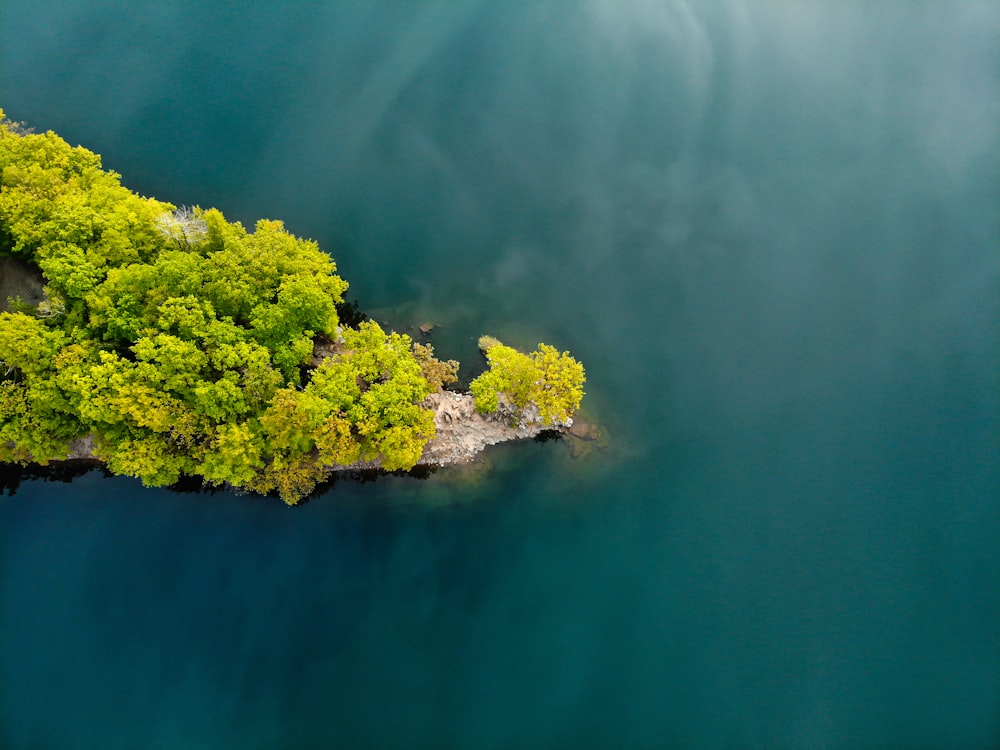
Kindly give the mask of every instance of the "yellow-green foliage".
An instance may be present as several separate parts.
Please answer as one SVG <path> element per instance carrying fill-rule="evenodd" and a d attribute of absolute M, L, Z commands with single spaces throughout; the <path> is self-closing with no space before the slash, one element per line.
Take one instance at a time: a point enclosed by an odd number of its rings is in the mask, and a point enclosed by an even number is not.
<path fill-rule="evenodd" d="M 579 406 L 584 394 L 585 373 L 581 364 L 566 352 L 560 353 L 551 345 L 541 344 L 537 350 L 529 354 L 521 353 L 491 337 L 485 336 L 479 340 L 489 364 L 489 369 L 470 383 L 477 409 L 482 413 L 496 412 L 500 407 L 500 395 L 520 412 L 533 403 L 537 407 L 542 424 L 547 425 L 568 420 Z"/>
<path fill-rule="evenodd" d="M 390 470 L 411 468 L 419 458 L 425 443 L 434 436 L 433 413 L 420 405 L 434 388 L 423 375 L 421 365 L 414 357 L 410 338 L 404 334 L 386 333 L 374 322 L 362 322 L 357 330 L 345 329 L 342 353 L 324 361 L 316 371 L 305 392 L 314 393 L 335 407 L 323 425 L 324 443 L 329 451 L 328 460 L 333 463 L 349 463 L 358 454 L 363 460 L 380 456 L 383 468 Z M 347 427 L 356 438 L 357 450 L 345 439 Z"/>
<path fill-rule="evenodd" d="M 65 456 L 69 440 L 89 434 L 96 436 L 96 451 L 112 471 L 138 477 L 150 485 L 171 484 L 185 474 L 258 491 L 278 491 L 287 502 L 297 502 L 325 476 L 325 466 L 376 458 L 388 470 L 412 468 L 434 430 L 432 413 L 420 404 L 428 394 L 454 379 L 455 363 L 440 363 L 405 336 L 387 334 L 374 323 L 339 331 L 336 309 L 347 287 L 331 259 L 313 242 L 292 236 L 279 221 L 260 220 L 252 233 L 215 210 L 183 209 L 135 194 L 121 185 L 117 174 L 102 169 L 99 156 L 81 147 L 72 147 L 53 133 L 25 134 L 0 113 L 0 252 L 37 264 L 45 276 L 48 299 L 35 313 L 0 314 L 0 461 L 44 461 Z M 315 335 L 342 339 L 339 354 L 309 375 Z"/>
<path fill-rule="evenodd" d="M 433 390 L 437 391 L 449 384 L 457 382 L 458 378 L 459 362 L 455 360 L 440 361 L 434 357 L 433 347 L 429 344 L 413 343 L 413 352 L 420 365 L 424 377 L 430 383 Z"/>

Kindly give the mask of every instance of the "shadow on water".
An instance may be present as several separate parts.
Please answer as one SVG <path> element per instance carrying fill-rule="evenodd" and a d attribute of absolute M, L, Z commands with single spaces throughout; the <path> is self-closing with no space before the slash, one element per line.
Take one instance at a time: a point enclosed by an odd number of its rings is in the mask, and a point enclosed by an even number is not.
<path fill-rule="evenodd" d="M 69 484 L 79 478 L 92 473 L 108 478 L 116 476 L 97 461 L 72 460 L 47 465 L 31 464 L 24 465 L 0 463 L 0 495 L 15 496 L 24 483 L 35 482 Z M 385 471 L 376 469 L 354 470 L 335 473 L 318 485 L 312 493 L 296 505 L 303 505 L 331 491 L 338 485 L 371 483 L 386 477 L 404 477 L 416 480 L 427 480 L 439 470 L 437 466 L 418 466 L 408 471 Z M 233 488 L 227 486 L 207 483 L 197 476 L 184 476 L 177 482 L 161 489 L 180 495 L 199 495 L 212 496 L 220 493 L 233 494 Z M 278 494 L 274 491 L 266 496 L 272 499 L 278 499 Z M 252 494 L 239 491 L 234 494 Z"/>
<path fill-rule="evenodd" d="M 46 482 L 71 483 L 74 479 L 93 472 L 98 472 L 107 477 L 113 476 L 100 464 L 92 461 L 69 461 L 45 466 L 35 464 L 21 465 L 5 463 L 0 463 L 0 493 L 10 496 L 14 496 L 24 482 L 39 481 Z"/>
<path fill-rule="evenodd" d="M 340 324 L 350 327 L 355 328 L 362 322 L 369 320 L 369 316 L 361 310 L 358 300 L 349 301 L 345 300 L 336 305 L 336 311 Z"/>

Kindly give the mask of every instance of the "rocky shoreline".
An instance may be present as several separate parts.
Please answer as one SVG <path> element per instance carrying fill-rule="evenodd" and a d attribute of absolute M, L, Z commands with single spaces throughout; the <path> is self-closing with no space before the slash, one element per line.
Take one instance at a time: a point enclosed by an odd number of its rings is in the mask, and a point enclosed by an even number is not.
<path fill-rule="evenodd" d="M 543 426 L 537 407 L 531 404 L 524 410 L 516 410 L 502 400 L 498 411 L 485 415 L 477 412 L 472 393 L 441 390 L 427 397 L 423 404 L 434 412 L 435 437 L 425 445 L 421 457 L 412 470 L 423 471 L 472 463 L 490 446 L 505 442 L 533 439 L 544 433 L 554 433 L 572 438 L 571 451 L 574 457 L 587 454 L 601 437 L 600 429 L 580 420 L 569 419 L 561 423 Z M 17 298 L 27 304 L 38 304 L 45 300 L 44 280 L 37 269 L 14 258 L 1 258 L 0 263 L 0 312 L 8 308 L 7 300 Z M 44 473 L 48 467 L 55 473 L 69 470 L 72 465 L 103 466 L 103 462 L 95 455 L 95 440 L 92 435 L 72 440 L 65 458 L 53 460 L 37 469 Z M 383 472 L 380 459 L 344 465 L 324 466 L 330 478 L 353 472 Z M 325 358 L 336 354 L 336 347 L 330 342 L 317 341 L 311 365 L 316 368 Z M 425 339 L 436 326 L 432 323 L 424 323 L 415 327 Z M 362 319 L 355 306 L 345 310 Z"/>
<path fill-rule="evenodd" d="M 515 421 L 516 415 L 508 411 L 484 415 L 477 412 L 471 394 L 444 390 L 431 395 L 425 403 L 434 410 L 437 434 L 425 447 L 420 460 L 408 473 L 421 478 L 440 468 L 489 465 L 482 456 L 490 446 L 506 442 L 534 439 L 549 433 L 564 439 L 571 458 L 580 459 L 609 447 L 605 430 L 578 417 L 564 424 L 544 426 L 538 421 L 532 421 L 533 412 L 530 408 Z M 73 441 L 65 458 L 51 461 L 46 465 L 0 464 L 0 494 L 14 494 L 22 482 L 33 479 L 67 482 L 91 470 L 108 470 L 94 454 L 94 438 L 89 436 Z M 378 460 L 326 467 L 327 473 L 324 486 L 343 478 L 371 479 L 385 473 Z M 187 477 L 169 489 L 185 492 L 213 490 L 196 477 Z"/>
<path fill-rule="evenodd" d="M 583 439 L 589 439 L 583 426 L 573 431 L 573 420 L 553 425 L 543 426 L 530 407 L 519 414 L 507 409 L 485 415 L 476 411 L 473 396 L 469 393 L 462 393 L 444 390 L 430 395 L 424 403 L 434 411 L 436 435 L 424 448 L 421 458 L 414 468 L 439 468 L 470 463 L 490 446 L 509 441 L 534 439 L 544 432 L 575 434 Z M 91 435 L 71 442 L 65 461 L 99 461 L 94 454 L 94 440 Z M 376 459 L 328 467 L 330 474 L 357 471 L 381 471 L 380 461 Z"/>
<path fill-rule="evenodd" d="M 486 415 L 477 412 L 472 394 L 444 391 L 431 395 L 427 400 L 435 413 L 436 436 L 425 446 L 419 465 L 440 467 L 468 463 L 490 446 L 504 442 L 534 438 L 546 431 L 567 432 L 573 425 L 572 419 L 563 424 L 543 426 L 529 410 L 524 414 L 517 415 L 505 410 Z"/>

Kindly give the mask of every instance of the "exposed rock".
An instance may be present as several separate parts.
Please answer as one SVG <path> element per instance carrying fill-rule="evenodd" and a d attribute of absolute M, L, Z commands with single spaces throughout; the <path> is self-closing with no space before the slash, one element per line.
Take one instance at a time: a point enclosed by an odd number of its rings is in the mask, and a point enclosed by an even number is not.
<path fill-rule="evenodd" d="M 67 460 L 95 460 L 94 454 L 95 440 L 94 435 L 89 435 L 75 439 L 70 442 L 70 449 L 66 457 Z"/>
<path fill-rule="evenodd" d="M 318 367 L 324 359 L 331 357 L 338 353 L 341 347 L 338 341 L 340 337 L 340 327 L 338 327 L 334 337 L 320 336 L 314 339 L 313 355 L 310 364 L 313 368 Z"/>
<path fill-rule="evenodd" d="M 465 463 L 471 460 L 489 446 L 506 441 L 533 438 L 545 429 L 540 423 L 522 419 L 512 423 L 509 415 L 499 412 L 483 416 L 476 411 L 472 394 L 443 391 L 430 395 L 426 402 L 435 412 L 436 437 L 425 446 L 420 464 L 440 466 Z"/>

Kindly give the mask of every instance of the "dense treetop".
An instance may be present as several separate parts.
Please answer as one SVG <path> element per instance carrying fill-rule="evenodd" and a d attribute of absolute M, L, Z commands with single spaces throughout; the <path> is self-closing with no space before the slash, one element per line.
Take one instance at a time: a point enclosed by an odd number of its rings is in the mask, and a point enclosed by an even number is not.
<path fill-rule="evenodd" d="M 486 335 L 480 339 L 479 344 L 489 363 L 489 369 L 470 384 L 477 409 L 483 413 L 495 412 L 504 407 L 516 419 L 523 418 L 525 411 L 532 407 L 536 409 L 542 425 L 552 425 L 566 422 L 579 406 L 584 394 L 585 373 L 581 364 L 566 352 L 560 353 L 551 345 L 541 344 L 537 350 L 528 354 L 522 353 Z"/>
<path fill-rule="evenodd" d="M 65 457 L 71 440 L 93 435 L 96 454 L 113 472 L 138 477 L 147 485 L 169 485 L 185 474 L 262 493 L 276 491 L 288 502 L 298 502 L 333 466 L 377 459 L 386 470 L 413 468 L 434 431 L 433 412 L 423 403 L 429 394 L 456 380 L 457 363 L 435 360 L 432 349 L 366 321 L 351 329 L 339 324 L 337 309 L 347 288 L 332 260 L 315 243 L 290 235 L 279 221 L 260 220 L 252 233 L 214 209 L 181 208 L 133 193 L 86 148 L 72 147 L 54 133 L 33 134 L 6 120 L 0 110 L 0 252 L 38 267 L 44 276 L 46 301 L 0 314 L 0 460 L 44 462 Z M 501 394 L 519 408 L 535 402 L 544 423 L 567 419 L 582 397 L 583 370 L 574 359 L 545 346 L 528 356 L 498 344 L 486 350 L 491 368 L 472 384 L 480 410 L 496 410 Z M 313 367 L 314 343 L 322 338 L 333 353 Z"/>

